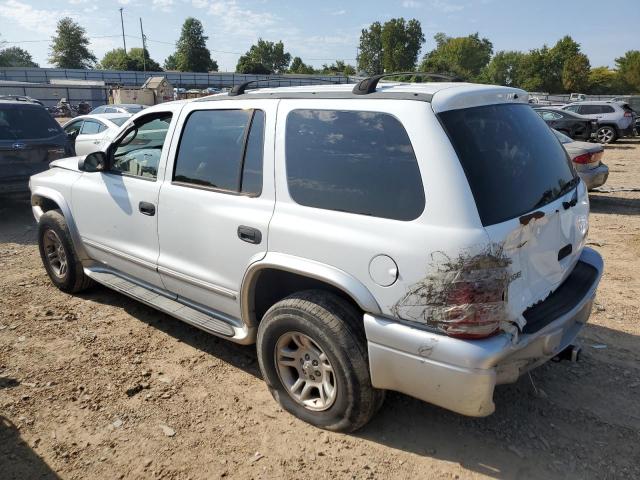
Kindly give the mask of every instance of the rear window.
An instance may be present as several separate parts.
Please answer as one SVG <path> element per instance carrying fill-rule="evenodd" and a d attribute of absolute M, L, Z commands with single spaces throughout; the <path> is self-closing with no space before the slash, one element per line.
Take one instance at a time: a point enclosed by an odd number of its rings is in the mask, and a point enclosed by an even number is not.
<path fill-rule="evenodd" d="M 122 126 L 130 117 L 117 117 L 115 118 L 110 118 L 109 121 L 110 121 L 118 126 Z"/>
<path fill-rule="evenodd" d="M 551 202 L 560 196 L 575 174 L 565 150 L 546 123 L 526 104 L 503 104 L 454 110 L 440 113 L 439 117 L 456 151 L 471 187 L 482 223 L 487 226 L 515 218 Z"/>
<path fill-rule="evenodd" d="M 0 108 L 0 140 L 33 140 L 53 137 L 63 132 L 61 127 L 58 123 L 44 108 L 32 106 L 15 105 L 2 105 Z"/>
<path fill-rule="evenodd" d="M 418 218 L 425 207 L 424 191 L 416 158 L 409 138 L 402 124 L 394 117 L 386 113 L 358 111 L 314 110 L 295 110 L 288 114 L 286 129 L 286 167 L 289 193 L 296 203 L 311 207 L 406 221 Z"/>

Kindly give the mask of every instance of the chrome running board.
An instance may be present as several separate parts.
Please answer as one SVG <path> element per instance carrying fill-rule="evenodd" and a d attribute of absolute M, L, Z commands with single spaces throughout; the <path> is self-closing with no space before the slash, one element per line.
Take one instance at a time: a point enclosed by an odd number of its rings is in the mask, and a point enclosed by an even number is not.
<path fill-rule="evenodd" d="M 84 268 L 84 273 L 100 284 L 124 294 L 130 297 L 209 333 L 220 336 L 229 337 L 238 336 L 236 330 L 243 330 L 231 325 L 231 320 L 226 320 L 222 314 L 217 315 L 212 312 L 206 313 L 180 302 L 176 296 L 168 293 L 161 293 L 158 289 L 150 288 L 103 269 Z"/>

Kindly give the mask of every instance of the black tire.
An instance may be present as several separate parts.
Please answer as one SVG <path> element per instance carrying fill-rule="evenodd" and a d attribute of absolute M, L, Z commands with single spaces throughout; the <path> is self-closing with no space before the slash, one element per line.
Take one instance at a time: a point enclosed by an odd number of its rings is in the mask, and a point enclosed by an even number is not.
<path fill-rule="evenodd" d="M 66 221 L 60 210 L 50 210 L 41 216 L 38 226 L 38 242 L 41 259 L 49 277 L 54 285 L 59 289 L 68 293 L 77 293 L 91 287 L 94 283 L 91 279 L 84 274 L 83 268 L 74 248 Z M 64 272 L 58 272 L 52 262 L 47 250 L 52 248 L 47 246 L 48 241 L 44 238 L 52 232 L 53 232 L 59 241 L 64 253 L 66 264 L 66 268 Z"/>
<path fill-rule="evenodd" d="M 333 294 L 318 290 L 309 290 L 296 293 L 273 305 L 265 314 L 258 328 L 257 347 L 259 364 L 264 378 L 273 397 L 283 408 L 297 417 L 315 426 L 332 431 L 351 432 L 365 425 L 383 404 L 385 391 L 372 387 L 369 370 L 366 340 L 361 316 L 348 302 Z M 292 332 L 302 333 L 311 339 L 326 355 L 332 367 L 336 385 L 335 398 L 330 407 L 322 411 L 311 410 L 295 400 L 281 380 L 275 354 L 279 339 Z"/>
<path fill-rule="evenodd" d="M 616 128 L 610 125 L 603 125 L 596 131 L 596 137 L 599 143 L 607 144 L 615 142 L 618 138 L 618 133 Z"/>

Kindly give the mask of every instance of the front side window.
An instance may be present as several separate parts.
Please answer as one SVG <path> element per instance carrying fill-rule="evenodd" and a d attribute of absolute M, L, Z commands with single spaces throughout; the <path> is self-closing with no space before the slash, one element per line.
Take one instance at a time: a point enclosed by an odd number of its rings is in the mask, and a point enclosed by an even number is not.
<path fill-rule="evenodd" d="M 116 173 L 152 179 L 156 178 L 162 150 L 172 117 L 172 113 L 162 112 L 138 119 L 135 124 L 137 126 L 119 141 L 114 152 L 112 165 L 110 170 Z"/>
<path fill-rule="evenodd" d="M 562 118 L 562 116 L 554 112 L 544 111 L 541 116 L 546 121 L 550 121 L 557 120 Z"/>
<path fill-rule="evenodd" d="M 567 110 L 574 113 L 578 113 L 579 109 L 579 106 L 577 105 L 571 105 L 573 106 L 566 107 L 566 111 Z"/>
<path fill-rule="evenodd" d="M 66 133 L 71 135 L 75 135 L 79 134 L 80 131 L 83 123 L 83 120 L 77 120 L 64 127 L 64 129 Z"/>
<path fill-rule="evenodd" d="M 306 206 L 404 221 L 413 220 L 420 216 L 425 207 L 425 196 L 416 157 L 407 133 L 401 123 L 392 115 L 377 112 L 322 110 L 294 110 L 287 116 L 286 133 L 286 165 L 288 186 L 291 197 L 296 203 Z"/>
<path fill-rule="evenodd" d="M 193 185 L 233 192 L 260 195 L 262 188 L 262 169 L 265 115 L 262 110 L 201 110 L 192 112 L 185 123 L 177 155 L 173 181 L 182 184 Z"/>

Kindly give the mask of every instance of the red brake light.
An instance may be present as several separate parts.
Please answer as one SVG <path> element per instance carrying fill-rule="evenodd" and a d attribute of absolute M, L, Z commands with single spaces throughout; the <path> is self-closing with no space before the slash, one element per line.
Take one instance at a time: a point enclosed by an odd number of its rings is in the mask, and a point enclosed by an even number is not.
<path fill-rule="evenodd" d="M 589 153 L 585 153 L 587 154 L 583 154 L 576 156 L 573 160 L 574 163 L 582 164 L 586 164 L 591 163 L 597 161 L 597 160 L 593 154 Z"/>
<path fill-rule="evenodd" d="M 628 111 L 625 111 L 624 116 L 627 117 L 631 117 L 632 115 L 632 113 Z"/>

